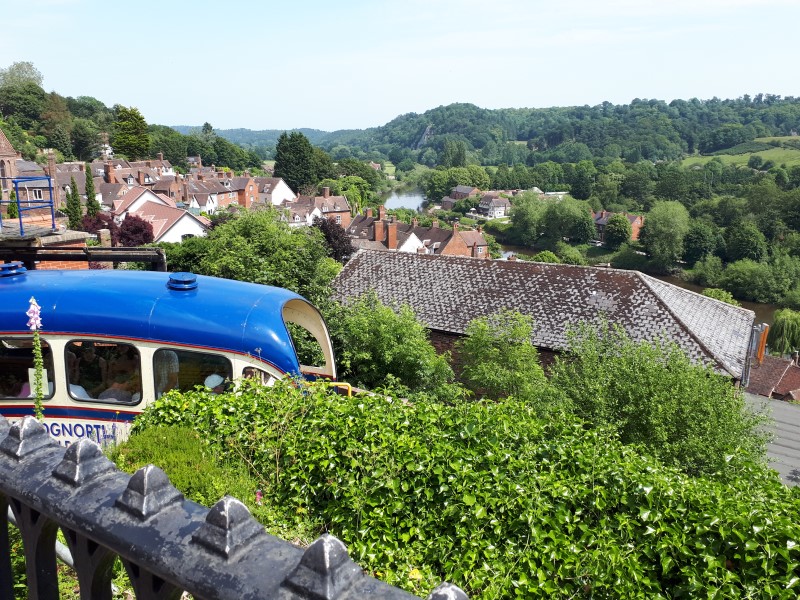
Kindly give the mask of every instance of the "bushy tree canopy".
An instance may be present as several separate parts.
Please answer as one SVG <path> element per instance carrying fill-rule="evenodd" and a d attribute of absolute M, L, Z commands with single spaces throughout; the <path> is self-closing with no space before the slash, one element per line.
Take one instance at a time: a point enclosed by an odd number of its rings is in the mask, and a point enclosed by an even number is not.
<path fill-rule="evenodd" d="M 605 244 L 612 250 L 618 250 L 622 244 L 626 244 L 630 241 L 632 233 L 632 227 L 630 222 L 625 215 L 618 213 L 611 216 L 607 221 L 604 232 L 604 238 Z"/>
<path fill-rule="evenodd" d="M 154 238 L 152 224 L 138 216 L 133 214 L 128 214 L 119 226 L 119 242 L 121 246 L 130 247 L 136 247 L 145 245 L 153 242 Z"/>
<path fill-rule="evenodd" d="M 289 134 L 284 133 L 279 137 L 276 147 L 274 175 L 283 179 L 296 194 L 305 186 L 316 184 L 322 177 L 318 177 L 315 167 L 314 150 L 308 139 L 301 132 L 293 132 Z"/>
<path fill-rule="evenodd" d="M 115 118 L 113 125 L 113 132 L 112 145 L 116 153 L 122 154 L 130 160 L 139 160 L 147 157 L 150 146 L 147 123 L 137 108 L 118 105 L 114 106 Z"/>

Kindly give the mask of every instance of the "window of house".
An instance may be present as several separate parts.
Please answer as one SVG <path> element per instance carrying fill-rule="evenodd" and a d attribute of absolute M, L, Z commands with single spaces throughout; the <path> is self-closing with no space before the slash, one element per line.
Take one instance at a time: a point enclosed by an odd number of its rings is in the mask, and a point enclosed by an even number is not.
<path fill-rule="evenodd" d="M 337 224 L 341 224 L 341 215 L 336 215 L 335 220 L 335 221 Z"/>
<path fill-rule="evenodd" d="M 232 367 L 230 361 L 223 356 L 217 354 L 164 348 L 155 352 L 153 362 L 154 384 L 157 398 L 171 390 L 189 391 L 198 386 L 204 386 L 207 379 L 213 375 L 218 375 L 228 382 L 232 377 Z"/>
<path fill-rule="evenodd" d="M 69 395 L 76 400 L 93 401 L 131 405 L 140 402 L 142 393 L 141 361 L 138 349 L 132 344 L 118 342 L 87 340 L 75 340 L 67 344 L 65 351 L 65 366 Z"/>
<path fill-rule="evenodd" d="M 477 252 L 478 254 L 482 254 L 483 252 L 483 247 L 478 246 L 477 248 Z"/>
<path fill-rule="evenodd" d="M 43 190 L 41 189 L 33 189 L 32 191 L 32 195 L 33 199 L 38 200 L 42 200 L 43 198 Z"/>
<path fill-rule="evenodd" d="M 0 398 L 26 398 L 35 396 L 35 379 L 36 375 L 32 335 L 18 338 L 9 337 L 0 339 Z M 55 386 L 53 380 L 53 359 L 51 349 L 45 340 L 41 340 L 41 346 L 44 370 L 42 374 L 42 390 L 44 399 L 52 397 Z"/>

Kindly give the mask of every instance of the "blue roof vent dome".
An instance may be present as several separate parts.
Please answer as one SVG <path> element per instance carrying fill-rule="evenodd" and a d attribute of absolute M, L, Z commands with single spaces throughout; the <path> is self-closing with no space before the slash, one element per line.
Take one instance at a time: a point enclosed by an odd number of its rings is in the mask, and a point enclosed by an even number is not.
<path fill-rule="evenodd" d="M 0 264 L 0 277 L 5 277 L 19 275 L 24 274 L 27 270 L 21 261 L 12 261 L 12 262 Z"/>
<path fill-rule="evenodd" d="M 179 291 L 187 291 L 196 289 L 198 287 L 197 278 L 195 274 L 188 272 L 171 273 L 167 286 L 169 289 Z"/>

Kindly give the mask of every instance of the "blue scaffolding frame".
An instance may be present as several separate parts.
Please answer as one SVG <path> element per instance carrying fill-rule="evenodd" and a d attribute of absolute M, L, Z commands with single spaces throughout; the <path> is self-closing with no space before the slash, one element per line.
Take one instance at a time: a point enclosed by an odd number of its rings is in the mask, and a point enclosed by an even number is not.
<path fill-rule="evenodd" d="M 38 209 L 49 208 L 51 216 L 51 230 L 56 232 L 54 195 L 52 182 L 52 178 L 48 176 L 28 176 L 30 177 L 0 178 L 0 182 L 10 180 L 14 188 L 16 200 L 4 200 L 0 193 L 0 205 L 7 204 L 16 203 L 18 213 L 19 231 L 21 237 L 25 235 L 24 224 L 23 218 L 25 213 Z M 26 196 L 29 196 L 25 183 L 34 181 L 47 181 L 48 198 L 36 199 L 27 198 L 21 201 L 19 189 L 21 183 L 26 191 Z M 2 211 L 0 211 L 0 230 L 2 230 L 3 222 Z M 46 189 L 38 187 L 35 189 Z"/>

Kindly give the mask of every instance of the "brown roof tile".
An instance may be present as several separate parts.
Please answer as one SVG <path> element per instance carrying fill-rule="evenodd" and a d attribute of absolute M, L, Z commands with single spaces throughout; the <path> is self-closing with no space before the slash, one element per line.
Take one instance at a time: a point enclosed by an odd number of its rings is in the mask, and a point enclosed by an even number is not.
<path fill-rule="evenodd" d="M 534 341 L 541 348 L 560 350 L 567 349 L 567 327 L 581 321 L 595 323 L 604 318 L 623 327 L 634 340 L 654 341 L 665 335 L 679 345 L 692 360 L 712 365 L 717 370 L 738 378 L 742 375 L 754 313 L 665 283 L 638 272 L 567 265 L 474 259 L 462 257 L 379 252 L 361 249 L 344 267 L 334 282 L 337 298 L 344 301 L 373 288 L 385 303 L 408 303 L 421 320 L 431 329 L 462 335 L 473 318 L 494 313 L 501 308 L 516 310 L 531 316 L 536 323 Z"/>

